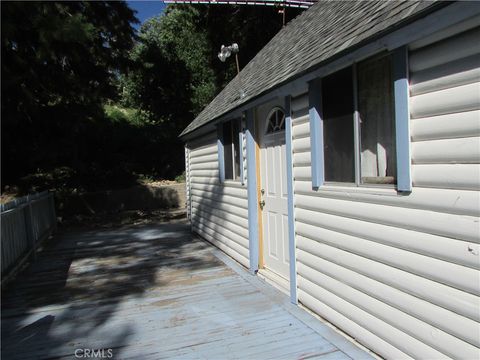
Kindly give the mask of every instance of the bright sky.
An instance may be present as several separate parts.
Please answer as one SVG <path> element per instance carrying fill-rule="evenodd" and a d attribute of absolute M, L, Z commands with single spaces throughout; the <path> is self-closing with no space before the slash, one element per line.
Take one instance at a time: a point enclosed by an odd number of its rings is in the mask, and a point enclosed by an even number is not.
<path fill-rule="evenodd" d="M 128 5 L 133 9 L 137 11 L 136 15 L 142 24 L 146 20 L 159 14 L 163 11 L 166 6 L 162 1 L 156 0 L 154 1 L 127 1 Z M 137 30 L 141 24 L 136 25 Z"/>

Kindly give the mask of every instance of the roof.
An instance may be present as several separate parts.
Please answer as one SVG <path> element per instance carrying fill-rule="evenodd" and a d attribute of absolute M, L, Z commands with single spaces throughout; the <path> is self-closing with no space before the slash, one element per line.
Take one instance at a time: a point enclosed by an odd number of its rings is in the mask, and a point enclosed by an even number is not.
<path fill-rule="evenodd" d="M 337 56 L 349 51 L 416 18 L 432 8 L 435 2 L 427 1 L 320 1 L 293 20 L 276 35 L 245 67 L 240 73 L 241 80 L 245 96 L 240 99 L 240 84 L 237 75 L 185 129 L 180 136 L 190 133 L 208 123 L 263 94 L 299 76 Z"/>

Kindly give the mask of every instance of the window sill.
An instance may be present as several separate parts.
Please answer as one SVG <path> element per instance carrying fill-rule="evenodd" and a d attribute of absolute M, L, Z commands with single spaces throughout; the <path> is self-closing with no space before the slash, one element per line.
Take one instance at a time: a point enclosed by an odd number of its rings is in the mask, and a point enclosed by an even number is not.
<path fill-rule="evenodd" d="M 231 179 L 227 179 L 221 184 L 224 186 L 242 187 L 243 186 L 240 180 L 241 179 L 235 180 Z"/>
<path fill-rule="evenodd" d="M 314 191 L 320 193 L 324 192 L 329 193 L 339 193 L 346 194 L 344 193 L 364 194 L 369 195 L 392 196 L 402 196 L 403 194 L 397 191 L 396 187 L 392 185 L 380 185 L 376 186 L 366 185 L 358 186 L 354 184 L 327 183 L 326 183 L 321 187 Z"/>

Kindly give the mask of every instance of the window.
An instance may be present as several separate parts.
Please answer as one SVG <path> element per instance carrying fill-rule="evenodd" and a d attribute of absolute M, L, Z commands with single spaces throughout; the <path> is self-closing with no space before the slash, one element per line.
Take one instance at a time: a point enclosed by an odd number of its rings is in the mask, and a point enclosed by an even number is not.
<path fill-rule="evenodd" d="M 274 107 L 270 112 L 267 119 L 267 125 L 266 134 L 271 134 L 285 130 L 285 115 L 282 109 L 278 107 Z"/>
<path fill-rule="evenodd" d="M 395 119 L 394 112 L 392 55 L 382 55 L 364 61 L 330 75 L 321 80 L 321 95 L 323 131 L 324 180 L 332 182 L 346 182 L 360 184 L 396 184 Z"/>
<path fill-rule="evenodd" d="M 331 75 L 322 80 L 323 108 L 325 175 L 325 181 L 348 182 L 355 182 L 354 167 L 354 137 L 353 116 L 354 106 L 353 91 L 352 68 L 348 68 Z"/>
<path fill-rule="evenodd" d="M 223 141 L 223 145 L 224 173 L 225 179 L 231 179 L 235 180 L 240 178 L 240 162 L 241 156 L 240 139 L 239 135 L 241 131 L 240 126 L 240 119 L 237 119 L 223 123 L 222 128 Z"/>
<path fill-rule="evenodd" d="M 360 134 L 360 143 L 361 183 L 395 184 L 396 174 L 395 131 L 393 108 L 393 86 L 391 56 L 386 56 L 359 63 L 357 67 L 358 99 L 358 118 Z"/>

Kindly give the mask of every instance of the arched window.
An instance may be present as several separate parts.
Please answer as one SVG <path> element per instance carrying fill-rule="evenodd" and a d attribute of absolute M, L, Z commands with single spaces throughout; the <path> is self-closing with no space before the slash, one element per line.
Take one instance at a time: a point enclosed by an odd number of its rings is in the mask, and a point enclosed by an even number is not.
<path fill-rule="evenodd" d="M 266 134 L 271 134 L 285 130 L 285 116 L 284 112 L 281 108 L 277 107 L 274 107 L 270 112 L 267 119 L 267 125 Z"/>

